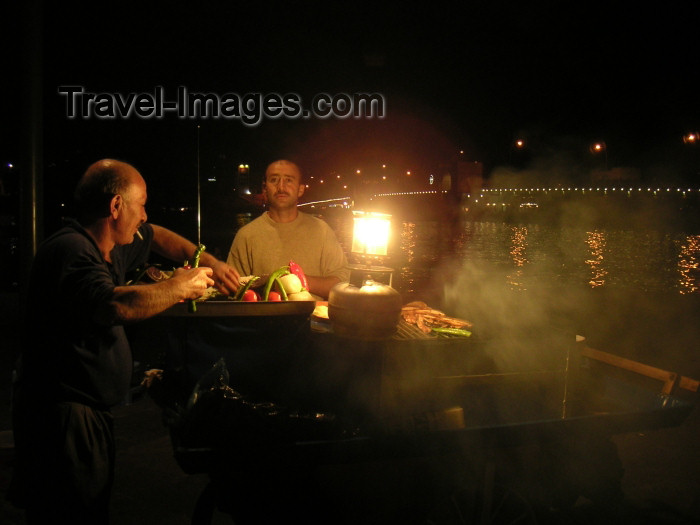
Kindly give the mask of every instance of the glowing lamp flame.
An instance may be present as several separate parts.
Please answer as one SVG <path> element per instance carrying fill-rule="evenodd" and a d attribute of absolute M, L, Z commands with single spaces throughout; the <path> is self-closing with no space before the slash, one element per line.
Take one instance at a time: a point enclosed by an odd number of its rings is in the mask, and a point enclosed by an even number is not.
<path fill-rule="evenodd" d="M 353 238 L 351 251 L 354 253 L 377 256 L 386 256 L 389 238 L 391 215 L 387 214 L 369 212 L 353 211 L 354 218 Z"/>

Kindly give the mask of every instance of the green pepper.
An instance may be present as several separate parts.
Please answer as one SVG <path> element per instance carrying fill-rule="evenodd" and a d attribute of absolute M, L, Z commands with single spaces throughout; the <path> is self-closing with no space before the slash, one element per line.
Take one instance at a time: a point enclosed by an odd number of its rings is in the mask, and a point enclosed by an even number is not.
<path fill-rule="evenodd" d="M 280 281 L 279 277 L 278 277 L 274 280 L 277 284 L 282 301 L 287 301 L 288 299 L 287 293 L 284 287 Z M 268 298 L 269 296 L 269 291 L 268 293 Z"/>
<path fill-rule="evenodd" d="M 193 268 L 197 268 L 199 265 L 201 254 L 205 251 L 206 247 L 205 245 L 201 244 L 199 244 L 196 249 L 194 253 L 194 257 Z"/>
<path fill-rule="evenodd" d="M 457 336 L 468 337 L 472 335 L 472 332 L 464 329 L 453 328 L 443 327 L 433 327 L 431 331 L 436 332 L 439 334 L 455 335 Z"/>
<path fill-rule="evenodd" d="M 285 275 L 289 273 L 289 266 L 284 266 L 273 272 L 271 275 L 270 275 L 263 291 L 262 298 L 263 301 L 268 301 L 269 293 L 273 285 L 277 280 L 280 276 Z"/>
<path fill-rule="evenodd" d="M 199 265 L 201 253 L 207 248 L 202 244 L 198 244 L 195 250 L 194 254 L 194 258 L 192 268 L 197 268 Z M 195 299 L 189 301 L 188 306 L 188 311 L 191 313 L 197 312 L 196 301 Z M 188 266 L 186 261 L 184 266 Z"/>
<path fill-rule="evenodd" d="M 255 282 L 261 278 L 257 276 L 252 276 L 245 284 L 239 287 L 235 294 L 233 298 L 236 301 L 240 301 L 245 293 L 251 286 Z"/>

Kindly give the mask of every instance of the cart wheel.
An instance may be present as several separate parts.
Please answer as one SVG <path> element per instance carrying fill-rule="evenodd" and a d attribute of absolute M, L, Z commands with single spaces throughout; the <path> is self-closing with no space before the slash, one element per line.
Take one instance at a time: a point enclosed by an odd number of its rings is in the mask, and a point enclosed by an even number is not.
<path fill-rule="evenodd" d="M 494 484 L 488 488 L 466 485 L 455 490 L 449 497 L 438 504 L 426 521 L 426 525 L 456 525 L 469 524 L 492 525 L 534 525 L 538 523 L 536 516 L 528 500 L 511 488 L 500 484 Z"/>

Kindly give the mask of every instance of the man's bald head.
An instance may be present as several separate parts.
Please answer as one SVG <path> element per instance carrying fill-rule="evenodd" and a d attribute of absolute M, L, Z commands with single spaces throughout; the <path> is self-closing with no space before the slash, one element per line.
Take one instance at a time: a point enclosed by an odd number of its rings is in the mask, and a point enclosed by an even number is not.
<path fill-rule="evenodd" d="M 267 168 L 265 174 L 267 179 L 268 174 L 276 173 L 280 173 L 290 169 L 298 173 L 300 184 L 303 180 L 303 176 L 300 167 L 295 163 L 291 161 L 283 159 L 279 159 L 270 163 Z"/>
<path fill-rule="evenodd" d="M 106 217 L 109 213 L 109 203 L 114 195 L 123 195 L 127 193 L 131 185 L 135 183 L 140 183 L 143 179 L 139 172 L 130 164 L 112 159 L 102 159 L 90 165 L 78 183 L 74 195 L 75 201 L 82 220 L 92 221 L 102 217 Z"/>

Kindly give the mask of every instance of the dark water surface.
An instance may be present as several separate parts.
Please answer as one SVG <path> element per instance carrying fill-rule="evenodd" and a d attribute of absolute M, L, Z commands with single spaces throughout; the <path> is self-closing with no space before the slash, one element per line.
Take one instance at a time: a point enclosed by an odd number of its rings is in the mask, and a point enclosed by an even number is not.
<path fill-rule="evenodd" d="M 392 221 L 392 237 L 385 265 L 394 269 L 393 284 L 405 301 L 420 299 L 450 314 L 473 320 L 476 331 L 491 333 L 516 327 L 537 330 L 561 329 L 583 335 L 597 347 L 675 371 L 679 368 L 692 369 L 681 373 L 700 375 L 697 356 L 700 350 L 700 234 L 665 229 L 597 227 L 500 220 L 415 220 L 395 217 Z M 327 217 L 345 247 L 349 247 L 352 239 L 352 220 L 348 212 Z"/>

